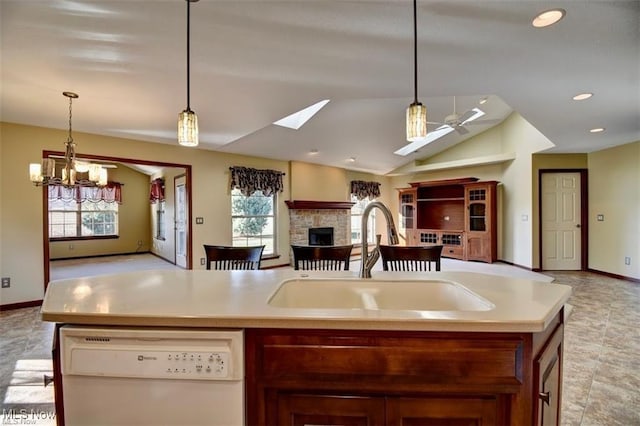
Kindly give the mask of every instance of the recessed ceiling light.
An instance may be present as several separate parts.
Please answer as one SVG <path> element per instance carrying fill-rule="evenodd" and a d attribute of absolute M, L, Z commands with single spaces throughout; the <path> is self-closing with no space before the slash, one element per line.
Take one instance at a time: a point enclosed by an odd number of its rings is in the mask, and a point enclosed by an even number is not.
<path fill-rule="evenodd" d="M 348 161 L 353 163 L 354 162 L 356 161 L 356 158 L 354 157 L 350 157 Z"/>
<path fill-rule="evenodd" d="M 593 128 L 588 131 L 592 133 L 598 133 L 606 131 L 604 130 L 606 129 L 601 127 L 599 128 Z"/>
<path fill-rule="evenodd" d="M 485 104 L 488 100 L 488 99 L 489 98 L 486 97 L 482 98 L 479 102 L 480 106 L 481 105 Z"/>
<path fill-rule="evenodd" d="M 545 11 L 539 14 L 533 19 L 532 24 L 534 27 L 539 28 L 547 27 L 556 23 L 562 19 L 567 12 L 563 9 L 558 8 Z"/>
<path fill-rule="evenodd" d="M 581 93 L 574 96 L 573 97 L 572 99 L 578 101 L 585 100 L 591 98 L 593 95 L 593 93 L 588 93 L 588 92 L 586 93 Z"/>
<path fill-rule="evenodd" d="M 319 150 L 318 152 L 318 149 L 311 149 L 309 152 L 310 155 L 314 155 L 318 154 Z"/>

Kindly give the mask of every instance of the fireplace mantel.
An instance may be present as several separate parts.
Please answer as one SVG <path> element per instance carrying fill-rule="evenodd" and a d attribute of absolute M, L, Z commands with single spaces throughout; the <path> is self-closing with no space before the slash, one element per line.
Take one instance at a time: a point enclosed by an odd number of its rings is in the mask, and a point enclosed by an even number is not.
<path fill-rule="evenodd" d="M 350 209 L 355 203 L 351 202 L 335 201 L 320 201 L 298 200 L 286 200 L 285 202 L 290 210 L 305 210 L 328 209 Z"/>

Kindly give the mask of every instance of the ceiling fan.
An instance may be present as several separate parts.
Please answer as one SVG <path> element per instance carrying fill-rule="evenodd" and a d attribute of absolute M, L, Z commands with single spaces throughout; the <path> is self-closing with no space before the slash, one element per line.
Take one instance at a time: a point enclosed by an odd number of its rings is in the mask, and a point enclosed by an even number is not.
<path fill-rule="evenodd" d="M 461 135 L 467 134 L 468 130 L 464 126 L 486 114 L 478 108 L 474 108 L 467 111 L 461 115 L 456 112 L 456 98 L 454 95 L 453 100 L 453 113 L 445 117 L 444 122 L 428 122 L 428 124 L 433 124 L 450 127 Z M 439 128 L 435 130 L 441 129 Z"/>
<path fill-rule="evenodd" d="M 456 113 L 456 101 L 454 95 L 454 109 L 453 113 L 445 117 L 444 122 L 427 122 L 428 125 L 438 125 L 437 129 L 428 131 L 426 138 L 412 142 L 399 149 L 393 153 L 404 156 L 411 154 L 421 147 L 454 131 L 454 130 L 463 135 L 469 132 L 464 126 L 485 115 L 485 112 L 477 108 L 473 108 L 460 115 Z M 479 122 L 473 124 L 479 124 Z"/>

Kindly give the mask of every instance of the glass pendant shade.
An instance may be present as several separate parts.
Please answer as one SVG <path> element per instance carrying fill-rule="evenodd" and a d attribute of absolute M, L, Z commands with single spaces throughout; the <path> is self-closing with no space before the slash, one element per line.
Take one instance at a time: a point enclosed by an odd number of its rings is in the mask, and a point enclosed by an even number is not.
<path fill-rule="evenodd" d="M 199 142 L 198 135 L 198 124 L 197 115 L 192 111 L 187 109 L 181 112 L 178 119 L 178 141 L 180 145 L 192 147 L 198 146 Z"/>
<path fill-rule="evenodd" d="M 427 134 L 427 110 L 425 106 L 418 102 L 414 102 L 406 109 L 406 131 L 407 141 L 414 142 L 426 138 Z"/>

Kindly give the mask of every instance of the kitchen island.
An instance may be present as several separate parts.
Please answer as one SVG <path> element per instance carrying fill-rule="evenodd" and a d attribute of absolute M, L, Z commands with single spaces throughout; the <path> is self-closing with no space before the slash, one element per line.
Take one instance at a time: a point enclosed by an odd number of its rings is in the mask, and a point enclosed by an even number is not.
<path fill-rule="evenodd" d="M 336 301 L 336 305 L 310 308 L 271 303 L 282 282 L 308 280 L 318 286 L 324 280 L 359 281 L 355 272 L 318 272 L 279 269 L 254 271 L 144 271 L 51 282 L 42 307 L 42 320 L 71 325 L 127 328 L 244 330 L 246 424 L 337 424 L 399 424 L 412 419 L 420 424 L 467 424 L 474 421 L 484 424 L 557 424 L 560 401 L 564 305 L 572 292 L 567 286 L 468 272 L 443 272 L 417 273 L 376 272 L 369 283 L 383 281 L 387 284 L 422 281 L 426 287 L 438 282 L 457 284 L 484 303 L 476 307 L 454 310 L 347 308 Z M 64 395 L 57 379 L 56 401 L 59 412 Z"/>

